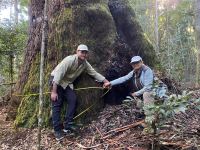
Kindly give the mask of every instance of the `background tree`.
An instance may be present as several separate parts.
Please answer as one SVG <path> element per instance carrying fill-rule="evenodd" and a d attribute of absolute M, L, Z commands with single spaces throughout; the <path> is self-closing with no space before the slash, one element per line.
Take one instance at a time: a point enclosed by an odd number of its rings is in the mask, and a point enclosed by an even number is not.
<path fill-rule="evenodd" d="M 195 7 L 195 27 L 196 35 L 196 39 L 197 53 L 196 51 L 197 55 L 195 56 L 197 56 L 196 73 L 196 87 L 198 87 L 200 82 L 200 76 L 199 78 L 200 71 L 199 67 L 200 69 L 200 42 L 199 44 L 200 38 L 200 0 L 196 0 Z"/>
<path fill-rule="evenodd" d="M 0 73 L 4 78 L 6 83 L 9 83 L 10 81 L 10 71 L 11 65 L 9 59 L 10 61 L 10 54 L 14 59 L 14 61 L 17 61 L 17 66 L 13 66 L 13 78 L 14 82 L 16 80 L 18 75 L 17 75 L 19 68 L 20 63 L 21 65 L 22 59 L 23 50 L 25 47 L 27 36 L 27 24 L 26 22 L 22 22 L 15 28 L 13 28 L 9 26 L 4 26 L 0 25 L 0 66 Z M 5 93 L 2 91 L 5 91 L 7 86 L 3 87 L 1 85 L 0 90 L 1 88 L 2 92 L 0 95 L 2 95 Z"/>
<path fill-rule="evenodd" d="M 14 8 L 15 22 L 16 26 L 18 23 L 18 17 L 19 19 L 18 14 L 19 10 L 18 7 L 18 3 L 19 5 L 18 0 L 14 0 Z"/>
<path fill-rule="evenodd" d="M 159 53 L 156 53 L 162 65 L 166 70 L 167 74 L 172 77 L 184 84 L 185 83 L 194 83 L 195 74 L 190 73 L 195 72 L 196 68 L 196 61 L 194 25 L 194 10 L 195 0 L 172 0 L 174 1 L 167 0 L 156 0 L 152 1 L 148 0 L 143 1 L 135 0 L 130 0 L 131 3 L 136 13 L 136 15 L 142 27 L 155 49 L 156 49 L 157 41 L 159 41 Z M 157 20 L 156 15 L 156 10 L 158 14 L 158 27 L 155 26 L 155 21 Z M 158 30 L 158 34 L 154 34 L 154 30 Z M 157 40 L 156 35 L 160 38 Z M 157 2 L 157 9 L 155 4 Z"/>
<path fill-rule="evenodd" d="M 6 83 L 13 82 L 17 79 L 19 70 L 23 57 L 23 53 L 26 45 L 27 35 L 28 24 L 26 14 L 27 5 L 29 5 L 25 2 L 25 0 L 23 5 L 15 3 L 15 5 L 21 6 L 18 9 L 18 13 L 14 13 L 20 16 L 16 18 L 13 12 L 9 12 L 14 8 L 13 3 L 14 5 L 13 1 L 1 1 L 0 3 L 1 5 L 0 14 L 0 65 L 0 73 Z M 0 86 L 0 96 L 6 95 L 5 94 L 9 91 L 7 90 L 10 85 L 4 85 Z M 8 11 L 11 15 L 9 16 L 7 15 Z"/>

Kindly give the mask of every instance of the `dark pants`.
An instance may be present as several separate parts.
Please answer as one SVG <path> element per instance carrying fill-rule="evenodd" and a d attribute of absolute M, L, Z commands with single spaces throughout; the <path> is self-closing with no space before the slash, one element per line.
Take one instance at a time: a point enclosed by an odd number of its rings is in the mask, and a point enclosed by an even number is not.
<path fill-rule="evenodd" d="M 58 99 L 56 101 L 52 101 L 52 118 L 54 131 L 60 131 L 61 129 L 61 110 L 63 106 L 63 104 L 67 102 L 68 104 L 68 106 L 65 115 L 64 124 L 64 128 L 67 128 L 70 122 L 73 122 L 73 119 L 76 108 L 76 95 L 75 93 L 69 86 L 65 89 L 58 85 L 57 91 L 58 95 Z"/>

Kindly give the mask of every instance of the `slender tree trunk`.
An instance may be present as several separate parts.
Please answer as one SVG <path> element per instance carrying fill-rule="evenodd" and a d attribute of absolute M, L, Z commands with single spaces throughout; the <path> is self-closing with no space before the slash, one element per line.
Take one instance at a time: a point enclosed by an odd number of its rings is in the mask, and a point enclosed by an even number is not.
<path fill-rule="evenodd" d="M 13 0 L 10 0 L 10 20 L 12 20 L 13 12 L 12 13 L 13 4 Z"/>
<path fill-rule="evenodd" d="M 18 8 L 18 0 L 14 0 L 14 9 L 15 21 L 15 25 L 19 24 L 18 23 L 18 11 L 19 13 Z"/>
<path fill-rule="evenodd" d="M 17 27 L 19 18 L 18 19 L 19 9 L 18 10 L 19 1 L 18 0 L 14 0 L 14 17 L 15 29 Z M 14 59 L 12 60 L 14 60 L 13 64 L 14 62 L 13 67 L 16 72 L 14 73 L 18 73 L 19 69 L 19 56 L 20 55 L 16 54 Z"/>
<path fill-rule="evenodd" d="M 14 81 L 13 77 L 14 73 L 13 69 L 14 67 L 13 68 L 14 64 L 13 66 L 14 55 L 12 51 L 11 52 L 9 56 L 10 62 L 10 83 L 11 83 L 15 82 Z M 13 89 L 12 90 L 13 86 L 12 83 L 10 86 L 10 97 L 12 97 L 12 93 Z"/>
<path fill-rule="evenodd" d="M 42 120 L 43 122 L 42 117 L 43 107 L 44 95 L 43 97 L 44 89 L 44 62 L 45 64 L 44 59 L 47 48 L 47 42 L 48 34 L 47 36 L 48 30 L 47 28 L 48 22 L 47 14 L 48 0 L 45 0 L 44 9 L 43 25 L 42 32 L 42 36 L 41 49 L 41 53 L 40 70 L 40 89 L 39 102 L 39 106 L 38 123 L 38 150 L 41 150 L 41 136 Z"/>
<path fill-rule="evenodd" d="M 171 56 L 170 47 L 170 43 L 169 34 L 170 36 L 169 29 L 169 18 L 168 7 L 166 4 L 166 33 L 167 37 L 166 35 L 167 39 L 167 56 L 168 58 L 167 57 L 168 61 L 167 69 L 169 70 L 167 70 L 170 77 L 171 77 L 171 58 L 170 54 Z"/>
<path fill-rule="evenodd" d="M 196 87 L 198 87 L 200 82 L 200 76 L 199 78 L 200 74 L 199 76 L 200 72 L 200 0 L 196 0 L 195 11 L 196 9 L 195 14 L 195 21 L 196 37 L 196 44 L 197 48 L 196 63 Z"/>
<path fill-rule="evenodd" d="M 156 50 L 155 48 L 157 54 L 158 53 L 159 55 L 159 28 L 158 23 L 159 19 L 158 21 L 159 17 L 158 10 L 158 0 L 155 0 L 155 30 L 156 44 Z"/>

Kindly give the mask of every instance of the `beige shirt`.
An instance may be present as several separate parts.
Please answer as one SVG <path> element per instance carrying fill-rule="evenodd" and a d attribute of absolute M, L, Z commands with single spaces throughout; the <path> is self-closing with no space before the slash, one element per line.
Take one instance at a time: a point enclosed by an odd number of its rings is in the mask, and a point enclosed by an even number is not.
<path fill-rule="evenodd" d="M 69 87 L 73 88 L 73 86 L 72 84 L 77 77 L 84 71 L 86 71 L 86 72 L 97 80 L 101 82 L 105 79 L 105 77 L 95 71 L 91 65 L 85 59 L 82 64 L 78 65 L 78 57 L 75 53 L 74 55 L 67 56 L 67 57 L 63 59 L 61 63 L 59 63 L 53 71 L 52 70 L 51 76 L 55 76 L 54 77 L 53 81 L 57 84 L 62 86 L 65 89 L 68 85 L 72 85 Z"/>

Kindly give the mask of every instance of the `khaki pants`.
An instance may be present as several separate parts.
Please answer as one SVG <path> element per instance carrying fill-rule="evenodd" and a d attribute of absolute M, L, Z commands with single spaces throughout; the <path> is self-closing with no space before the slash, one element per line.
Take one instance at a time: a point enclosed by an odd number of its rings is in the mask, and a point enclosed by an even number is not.
<path fill-rule="evenodd" d="M 141 109 L 146 105 L 151 104 L 154 102 L 154 98 L 152 92 L 151 91 L 149 92 L 144 92 L 143 95 L 143 102 L 142 100 L 138 98 L 137 101 L 137 107 Z"/>
<path fill-rule="evenodd" d="M 150 90 L 150 92 L 145 92 L 143 93 L 143 97 L 144 105 L 149 104 L 154 102 L 154 99 L 153 94 Z"/>
<path fill-rule="evenodd" d="M 145 109 L 149 107 L 148 106 L 154 103 L 154 99 L 153 92 L 149 91 L 151 92 L 144 92 L 143 95 L 143 102 L 141 99 L 137 98 L 135 102 L 136 102 L 136 106 L 140 109 L 142 110 L 140 111 L 144 111 L 144 113 L 147 117 L 147 115 L 151 115 L 152 112 L 149 112 L 148 109 Z"/>
<path fill-rule="evenodd" d="M 152 113 L 154 112 L 150 111 L 147 109 L 149 105 L 150 105 L 154 103 L 154 99 L 153 92 L 149 91 L 151 92 L 144 92 L 143 95 L 143 110 L 146 117 L 154 115 Z"/>

